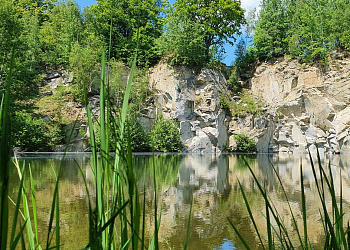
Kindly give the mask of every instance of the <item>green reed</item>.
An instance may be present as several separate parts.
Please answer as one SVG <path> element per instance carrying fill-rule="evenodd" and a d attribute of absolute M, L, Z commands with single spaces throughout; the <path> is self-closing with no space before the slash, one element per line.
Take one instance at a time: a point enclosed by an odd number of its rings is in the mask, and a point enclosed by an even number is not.
<path fill-rule="evenodd" d="M 287 195 L 277 171 L 274 166 L 272 166 L 285 199 L 286 199 L 292 219 L 293 227 L 297 234 L 297 242 L 292 242 L 292 236 L 296 233 L 287 231 L 286 225 L 282 222 L 282 218 L 277 209 L 273 204 L 267 194 L 267 190 L 258 180 L 248 163 L 246 161 L 246 165 L 250 171 L 253 178 L 265 203 L 265 212 L 267 235 L 267 240 L 262 238 L 257 226 L 244 190 L 240 182 L 238 181 L 241 193 L 243 197 L 249 216 L 259 240 L 262 249 L 304 249 L 302 250 L 314 249 L 310 243 L 307 225 L 307 217 L 305 189 L 302 164 L 300 164 L 300 172 L 301 204 L 303 237 L 300 232 L 300 225 L 298 225 Z M 340 178 L 340 198 L 337 197 L 330 163 L 326 169 L 322 166 L 319 153 L 317 151 L 317 164 L 313 159 L 309 152 L 309 157 L 314 178 L 319 198 L 321 202 L 320 214 L 325 238 L 324 249 L 332 249 L 336 250 L 341 249 L 347 250 L 350 249 L 350 238 L 349 221 L 345 226 L 343 218 L 344 214 L 343 208 L 342 189 L 342 183 Z M 246 249 L 251 249 L 248 243 L 250 239 L 244 239 L 235 225 L 234 225 L 228 217 L 229 222 L 240 240 Z M 326 196 L 331 197 L 332 208 L 330 210 L 326 205 Z M 271 218 L 275 219 L 276 225 L 272 225 Z"/>

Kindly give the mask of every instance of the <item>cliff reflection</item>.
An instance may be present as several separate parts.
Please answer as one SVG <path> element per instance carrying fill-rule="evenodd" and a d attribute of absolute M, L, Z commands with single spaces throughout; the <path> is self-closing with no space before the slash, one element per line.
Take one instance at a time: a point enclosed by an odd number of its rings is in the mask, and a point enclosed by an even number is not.
<path fill-rule="evenodd" d="M 158 204 L 162 214 L 159 235 L 161 249 L 183 249 L 186 233 L 191 201 L 193 199 L 192 216 L 188 249 L 240 249 L 241 245 L 233 230 L 228 223 L 228 217 L 238 228 L 254 250 L 259 248 L 258 242 L 248 216 L 238 184 L 238 179 L 244 188 L 254 216 L 263 237 L 267 238 L 267 234 L 264 214 L 265 206 L 257 187 L 246 164 L 248 163 L 260 182 L 266 186 L 271 201 L 279 211 L 282 219 L 291 234 L 295 231 L 287 202 L 274 172 L 273 165 L 280 177 L 297 221 L 301 226 L 302 220 L 300 197 L 300 164 L 303 165 L 308 218 L 307 219 L 310 241 L 316 249 L 321 248 L 323 228 L 319 213 L 320 204 L 309 160 L 306 155 L 275 155 L 270 157 L 266 155 L 223 155 L 219 156 L 207 155 L 157 155 L 154 160 L 149 155 L 137 155 L 135 159 L 136 173 L 138 180 L 140 192 L 146 191 L 146 225 L 150 238 L 154 227 L 154 217 L 153 213 L 154 191 L 153 178 L 157 180 L 157 190 Z M 76 163 L 80 165 L 92 191 L 93 185 L 89 182 L 91 174 L 88 157 L 79 157 L 64 160 L 63 165 L 59 158 L 25 158 L 26 163 L 31 165 L 35 184 L 39 222 L 42 232 L 46 232 L 54 186 L 55 175 L 52 169 L 57 169 L 61 163 L 63 170 L 60 186 L 61 230 L 63 249 L 79 249 L 86 246 L 88 239 L 88 204 L 82 177 Z M 343 184 L 344 212 L 344 219 L 349 221 L 350 183 L 349 155 L 335 155 L 322 158 L 325 167 L 329 162 L 332 171 L 337 194 L 341 194 L 339 184 L 341 178 Z M 15 197 L 17 190 L 18 178 L 14 170 L 11 179 L 13 186 L 10 196 Z M 327 205 L 331 206 L 331 200 L 327 197 Z"/>

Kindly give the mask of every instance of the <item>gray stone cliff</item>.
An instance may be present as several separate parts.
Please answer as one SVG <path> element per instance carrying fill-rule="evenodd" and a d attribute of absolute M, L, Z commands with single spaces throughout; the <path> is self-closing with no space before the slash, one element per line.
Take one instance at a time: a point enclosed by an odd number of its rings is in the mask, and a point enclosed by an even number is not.
<path fill-rule="evenodd" d="M 228 115 L 225 111 L 220 108 L 220 99 L 221 93 L 228 94 L 225 77 L 221 73 L 208 69 L 204 69 L 200 72 L 194 72 L 184 67 L 171 67 L 165 63 L 161 63 L 150 70 L 150 86 L 156 93 L 152 98 L 147 109 L 143 110 L 141 121 L 146 127 L 150 127 L 157 114 L 162 114 L 166 118 L 176 119 L 180 125 L 181 138 L 187 146 L 187 152 L 196 153 L 220 153 L 229 147 L 235 149 L 234 134 L 245 133 L 257 140 L 257 152 L 307 153 L 308 148 L 315 152 L 316 148 L 322 153 L 346 153 L 349 149 L 350 106 L 348 107 L 350 96 L 350 80 L 349 76 L 350 60 L 340 58 L 331 60 L 326 69 L 321 70 L 317 67 L 299 63 L 295 60 L 281 58 L 272 64 L 263 63 L 257 67 L 253 76 L 248 82 L 252 94 L 261 99 L 265 105 L 262 115 L 255 117 L 251 115 L 236 117 Z M 228 101 L 241 101 L 234 98 Z"/>

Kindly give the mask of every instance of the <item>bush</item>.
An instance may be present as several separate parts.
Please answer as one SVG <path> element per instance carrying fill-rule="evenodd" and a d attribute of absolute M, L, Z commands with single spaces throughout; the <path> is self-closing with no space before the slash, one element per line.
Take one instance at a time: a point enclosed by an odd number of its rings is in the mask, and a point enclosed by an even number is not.
<path fill-rule="evenodd" d="M 226 111 L 230 111 L 230 104 L 227 100 L 227 96 L 226 98 L 225 94 L 222 93 L 220 97 L 220 108 L 225 110 Z"/>
<path fill-rule="evenodd" d="M 262 112 L 262 108 L 263 104 L 260 98 L 256 99 L 252 95 L 248 90 L 244 89 L 243 90 L 240 96 L 241 98 L 241 102 L 233 103 L 232 114 L 234 116 L 245 116 L 250 114 L 256 116 L 256 115 L 260 115 Z"/>
<path fill-rule="evenodd" d="M 248 135 L 242 133 L 234 136 L 234 138 L 237 144 L 237 150 L 241 152 L 255 152 L 256 150 L 256 143 L 254 139 L 249 137 Z"/>
<path fill-rule="evenodd" d="M 23 150 L 30 151 L 50 151 L 56 145 L 62 142 L 63 138 L 63 134 L 59 124 L 53 121 L 45 122 L 40 118 L 35 117 L 31 114 L 24 111 L 17 111 L 14 118 L 13 123 L 13 130 L 14 146 L 19 147 Z"/>
<path fill-rule="evenodd" d="M 150 152 L 151 150 L 148 135 L 145 131 L 141 124 L 138 122 L 136 117 L 134 117 L 126 121 L 123 139 L 121 143 L 121 145 L 122 149 L 127 150 L 128 145 L 127 141 L 128 135 L 127 129 L 129 128 L 130 133 L 130 137 L 131 147 L 132 152 Z M 94 123 L 95 138 L 96 144 L 98 148 L 100 147 L 101 139 L 100 127 L 100 123 L 99 121 Z M 111 136 L 111 140 L 112 144 L 116 144 L 115 143 L 119 137 L 119 134 L 116 134 L 115 131 L 112 131 Z M 119 124 L 119 120 L 118 118 L 116 124 Z M 120 129 L 116 129 L 117 132 Z"/>
<path fill-rule="evenodd" d="M 136 118 L 132 119 L 133 120 L 128 121 L 130 134 L 131 148 L 133 152 L 147 152 L 151 151 L 151 149 L 148 136 L 141 124 L 138 122 Z M 126 133 L 123 141 L 123 145 L 127 146 L 127 135 Z"/>
<path fill-rule="evenodd" d="M 165 152 L 180 152 L 184 146 L 180 139 L 180 134 L 176 122 L 170 119 L 165 119 L 161 116 L 158 116 L 152 129 L 149 135 L 151 146 L 154 151 Z"/>

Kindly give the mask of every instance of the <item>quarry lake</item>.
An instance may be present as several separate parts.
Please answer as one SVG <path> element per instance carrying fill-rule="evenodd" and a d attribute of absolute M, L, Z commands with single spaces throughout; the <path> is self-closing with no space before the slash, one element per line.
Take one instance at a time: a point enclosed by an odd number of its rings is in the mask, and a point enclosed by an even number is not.
<path fill-rule="evenodd" d="M 308 155 L 294 155 L 290 154 L 268 155 L 264 154 L 250 155 L 166 155 L 134 155 L 135 172 L 141 199 L 145 198 L 145 234 L 150 240 L 154 227 L 154 178 L 156 182 L 156 198 L 161 217 L 159 232 L 160 249 L 183 249 L 186 235 L 191 203 L 193 199 L 188 249 L 212 250 L 217 249 L 244 249 L 230 223 L 229 218 L 253 249 L 259 249 L 258 239 L 251 221 L 240 190 L 239 182 L 243 187 L 253 215 L 263 239 L 267 238 L 265 207 L 264 201 L 246 163 L 248 163 L 261 184 L 265 185 L 270 201 L 279 212 L 283 221 L 293 240 L 297 241 L 297 237 L 290 213 L 289 207 L 293 210 L 296 222 L 302 226 L 300 171 L 300 164 L 302 164 L 306 199 L 307 223 L 310 243 L 314 249 L 323 249 L 323 228 L 319 210 L 320 202 Z M 57 171 L 62 166 L 59 188 L 61 249 L 81 249 L 87 246 L 89 236 L 88 199 L 82 173 L 86 179 L 91 197 L 94 196 L 92 175 L 89 154 L 70 154 L 62 161 L 62 155 L 50 154 L 23 154 L 18 159 L 20 165 L 31 166 L 34 183 L 39 229 L 39 236 L 44 242 L 46 238 Z M 332 155 L 321 158 L 327 170 L 329 165 L 332 171 L 336 193 L 340 195 L 340 183 L 342 183 L 344 222 L 350 219 L 350 155 Z M 16 168 L 12 168 L 10 175 L 10 199 L 16 200 L 19 182 Z M 289 205 L 272 166 L 277 170 L 289 201 Z M 24 174 L 28 181 L 24 184 L 29 194 L 29 170 L 27 166 Z M 331 204 L 331 198 L 326 196 L 327 206 Z"/>

